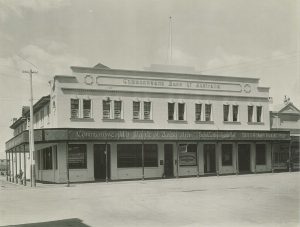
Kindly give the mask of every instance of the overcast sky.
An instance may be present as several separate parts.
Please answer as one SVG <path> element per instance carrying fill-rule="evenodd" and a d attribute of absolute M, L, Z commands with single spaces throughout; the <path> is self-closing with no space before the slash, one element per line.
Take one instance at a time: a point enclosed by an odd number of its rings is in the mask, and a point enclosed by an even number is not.
<path fill-rule="evenodd" d="M 69 0 L 0 0 L 0 114 L 0 158 L 4 153 L 5 143 L 12 135 L 12 131 L 9 127 L 13 117 L 20 117 L 22 105 L 29 105 L 29 83 L 28 76 L 22 73 L 22 70 L 31 68 L 40 72 L 34 76 L 34 101 L 49 93 L 48 80 L 56 74 L 70 74 L 70 65 L 93 66 L 99 62 L 112 68 L 141 70 L 153 63 L 163 64 L 167 63 L 169 23 L 168 18 L 172 15 L 173 39 L 173 64 L 191 66 L 203 74 L 248 77 L 259 77 L 261 85 L 271 87 L 270 94 L 275 104 L 282 103 L 284 95 L 288 95 L 294 104 L 300 108 L 300 76 L 299 67 L 300 57 L 299 38 L 300 4 L 295 0 L 189 0 L 182 1 L 176 0 Z"/>

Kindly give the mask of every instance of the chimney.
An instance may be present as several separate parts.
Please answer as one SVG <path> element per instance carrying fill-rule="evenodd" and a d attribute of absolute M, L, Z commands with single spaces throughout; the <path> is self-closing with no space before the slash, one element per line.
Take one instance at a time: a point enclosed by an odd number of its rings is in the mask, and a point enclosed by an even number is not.
<path fill-rule="evenodd" d="M 23 106 L 22 109 L 22 115 L 24 118 L 25 113 L 29 111 L 30 107 L 28 106 Z"/>

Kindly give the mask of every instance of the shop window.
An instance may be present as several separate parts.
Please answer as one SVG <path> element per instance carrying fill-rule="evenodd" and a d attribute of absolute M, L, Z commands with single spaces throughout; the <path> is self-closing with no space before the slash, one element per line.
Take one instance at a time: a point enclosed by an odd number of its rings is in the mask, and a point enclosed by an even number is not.
<path fill-rule="evenodd" d="M 87 167 L 87 145 L 85 144 L 69 144 L 68 155 L 68 163 L 69 169 L 86 169 Z"/>
<path fill-rule="evenodd" d="M 151 118 L 151 102 L 144 102 L 144 120 L 150 120 Z"/>
<path fill-rule="evenodd" d="M 264 144 L 256 144 L 256 165 L 265 165 L 266 163 L 266 145 Z"/>
<path fill-rule="evenodd" d="M 140 119 L 140 102 L 138 101 L 133 101 L 133 119 L 137 120 Z"/>
<path fill-rule="evenodd" d="M 120 101 L 114 101 L 114 119 L 119 119 L 123 118 L 121 117 L 122 111 L 122 102 Z"/>
<path fill-rule="evenodd" d="M 262 106 L 258 106 L 256 107 L 257 117 L 257 122 L 262 122 Z"/>
<path fill-rule="evenodd" d="M 229 105 L 223 105 L 223 121 L 225 122 L 229 121 Z"/>
<path fill-rule="evenodd" d="M 47 147 L 49 148 L 45 148 L 41 150 L 42 154 L 42 164 L 43 162 L 42 166 L 44 170 L 49 170 L 53 168 L 52 157 L 52 147 Z"/>
<path fill-rule="evenodd" d="M 233 154 L 232 154 L 233 149 L 233 145 L 231 144 L 222 144 L 222 166 L 232 166 L 232 160 L 233 158 L 232 159 Z"/>
<path fill-rule="evenodd" d="M 91 101 L 90 99 L 86 99 L 86 101 L 84 98 L 83 103 L 83 118 L 91 118 Z"/>
<path fill-rule="evenodd" d="M 140 144 L 118 144 L 117 147 L 117 156 L 118 154 L 117 160 L 117 164 L 118 168 L 137 167 L 141 167 L 142 165 L 142 151 L 141 153 L 142 145 Z"/>
<path fill-rule="evenodd" d="M 175 120 L 175 103 L 168 103 L 168 120 Z"/>
<path fill-rule="evenodd" d="M 237 122 L 238 120 L 239 110 L 239 106 L 237 105 L 233 105 L 232 108 L 232 115 L 233 119 L 232 120 L 233 122 Z"/>
<path fill-rule="evenodd" d="M 79 99 L 71 99 L 71 118 L 79 118 Z"/>
<path fill-rule="evenodd" d="M 195 120 L 197 121 L 201 121 L 201 116 L 202 108 L 202 104 L 195 104 Z"/>
<path fill-rule="evenodd" d="M 253 122 L 253 106 L 248 106 L 248 122 Z"/>
<path fill-rule="evenodd" d="M 196 166 L 197 164 L 197 145 L 195 144 L 180 144 L 178 148 L 179 156 L 179 165 L 182 166 Z"/>
<path fill-rule="evenodd" d="M 143 167 L 142 166 L 142 144 L 118 144 L 117 147 L 117 164 L 118 168 Z M 144 167 L 157 167 L 158 165 L 158 148 L 157 144 L 144 144 Z"/>
<path fill-rule="evenodd" d="M 178 120 L 185 120 L 185 104 L 183 103 L 178 103 Z"/>
<path fill-rule="evenodd" d="M 144 144 L 144 166 L 147 167 L 157 167 L 158 165 L 158 148 L 157 144 Z"/>
<path fill-rule="evenodd" d="M 111 113 L 110 108 L 111 110 L 111 101 L 103 100 L 103 119 L 109 119 L 111 118 L 111 114 L 109 113 Z"/>
<path fill-rule="evenodd" d="M 210 104 L 205 104 L 205 121 L 212 121 L 212 105 Z"/>

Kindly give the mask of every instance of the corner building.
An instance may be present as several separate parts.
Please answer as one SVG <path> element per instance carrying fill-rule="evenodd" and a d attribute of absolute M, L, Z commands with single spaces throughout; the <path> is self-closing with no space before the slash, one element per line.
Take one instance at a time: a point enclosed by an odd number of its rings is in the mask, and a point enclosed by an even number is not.
<path fill-rule="evenodd" d="M 39 181 L 62 183 L 67 181 L 76 182 L 102 180 L 112 180 L 179 177 L 190 176 L 254 173 L 272 171 L 272 144 L 276 141 L 290 141 L 290 134 L 286 131 L 270 131 L 269 96 L 269 88 L 258 86 L 259 79 L 202 75 L 194 74 L 111 69 L 98 63 L 95 67 L 71 67 L 73 75 L 58 75 L 53 78 L 49 95 L 41 98 L 34 106 L 34 111 L 36 176 Z M 28 136 L 27 119 L 30 113 L 25 110 L 21 117 L 15 121 L 11 127 L 15 133 L 13 138 L 6 143 L 6 154 L 11 166 L 9 180 L 15 180 L 19 171 L 24 172 L 28 166 Z"/>

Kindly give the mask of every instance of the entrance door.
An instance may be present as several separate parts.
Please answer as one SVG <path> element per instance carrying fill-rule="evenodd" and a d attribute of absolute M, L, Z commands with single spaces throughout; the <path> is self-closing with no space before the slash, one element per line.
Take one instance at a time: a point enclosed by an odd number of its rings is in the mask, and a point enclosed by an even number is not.
<path fill-rule="evenodd" d="M 166 178 L 169 178 L 174 176 L 173 173 L 173 145 L 171 144 L 165 144 L 164 147 L 164 174 Z"/>
<path fill-rule="evenodd" d="M 107 145 L 107 167 L 106 164 L 106 154 L 105 150 L 106 146 L 105 144 L 95 144 L 94 147 L 94 176 L 96 180 L 105 180 L 106 178 L 106 170 L 108 179 L 110 179 L 110 147 L 111 146 Z"/>
<path fill-rule="evenodd" d="M 238 144 L 238 160 L 239 172 L 249 172 L 250 170 L 250 160 L 251 162 L 250 155 L 250 144 Z"/>
<path fill-rule="evenodd" d="M 216 171 L 216 157 L 215 144 L 204 144 L 204 173 L 215 173 Z"/>

